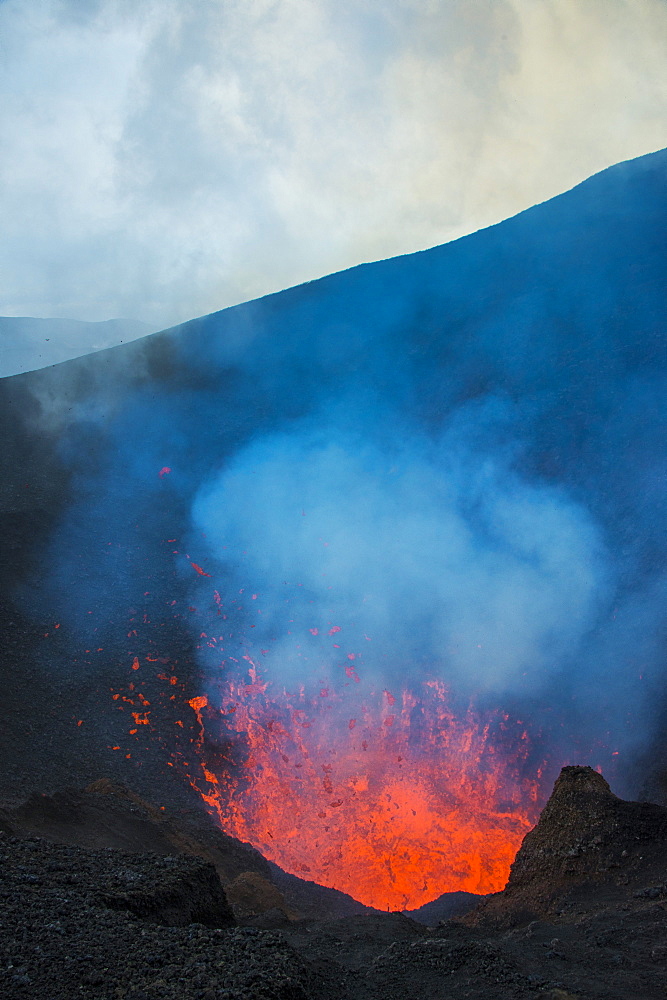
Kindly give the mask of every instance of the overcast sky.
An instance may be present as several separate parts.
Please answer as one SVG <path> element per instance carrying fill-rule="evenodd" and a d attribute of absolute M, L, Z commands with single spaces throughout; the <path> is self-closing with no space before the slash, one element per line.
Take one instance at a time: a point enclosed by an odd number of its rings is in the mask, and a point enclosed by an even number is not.
<path fill-rule="evenodd" d="M 610 164 L 667 146 L 667 0 L 0 0 L 0 314 L 101 320 L 126 316 L 165 326 L 353 265 L 442 243 L 500 220 L 554 195 Z"/>

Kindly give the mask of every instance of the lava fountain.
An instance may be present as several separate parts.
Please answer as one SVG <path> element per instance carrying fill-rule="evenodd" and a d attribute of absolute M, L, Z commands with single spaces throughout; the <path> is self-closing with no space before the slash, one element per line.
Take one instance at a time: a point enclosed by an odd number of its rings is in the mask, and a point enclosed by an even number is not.
<path fill-rule="evenodd" d="M 247 676 L 222 682 L 216 697 L 200 695 L 189 700 L 198 721 L 198 770 L 190 770 L 190 779 L 225 832 L 252 844 L 284 869 L 319 884 L 342 890 L 365 904 L 384 910 L 414 909 L 451 890 L 487 893 L 502 889 L 523 836 L 534 825 L 538 811 L 540 770 L 530 766 L 530 743 L 524 725 L 500 712 L 483 715 L 470 706 L 462 712 L 453 711 L 451 694 L 441 682 L 433 679 L 395 695 L 387 690 L 369 693 L 350 715 L 350 693 L 327 687 L 314 691 L 301 687 L 291 693 L 264 680 L 251 660 Z M 214 749 L 223 731 L 242 750 L 234 762 Z"/>

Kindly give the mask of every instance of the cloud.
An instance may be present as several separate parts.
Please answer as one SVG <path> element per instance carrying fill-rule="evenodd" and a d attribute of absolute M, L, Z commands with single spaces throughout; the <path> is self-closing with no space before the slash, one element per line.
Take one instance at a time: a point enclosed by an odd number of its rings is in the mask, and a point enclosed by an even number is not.
<path fill-rule="evenodd" d="M 157 0 L 137 6 L 120 0 L 47 0 L 37 5 L 8 0 L 0 7 L 3 43 L 0 190 L 3 231 L 0 250 L 5 292 L 0 314 L 67 316 L 92 320 L 128 315 L 163 326 L 357 263 L 442 243 L 541 201 L 613 162 L 667 143 L 667 91 L 660 87 L 667 45 L 667 7 L 659 0 L 591 0 L 586 5 L 516 0 L 441 3 L 399 0 L 386 4 L 324 0 L 232 0 L 203 4 L 188 0 Z"/>

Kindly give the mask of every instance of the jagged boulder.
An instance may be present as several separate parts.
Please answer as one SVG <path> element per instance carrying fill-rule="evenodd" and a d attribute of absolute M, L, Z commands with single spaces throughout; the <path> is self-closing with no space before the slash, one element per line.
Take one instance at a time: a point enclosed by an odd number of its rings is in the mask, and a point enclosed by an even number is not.
<path fill-rule="evenodd" d="M 233 926 L 236 920 L 221 885 L 214 866 L 200 859 L 185 855 L 165 856 L 108 851 L 102 856 L 107 868 L 100 867 L 100 883 L 99 902 L 113 910 L 127 911 L 144 920 L 168 926 L 185 926 L 195 923 L 210 927 L 223 928 Z"/>

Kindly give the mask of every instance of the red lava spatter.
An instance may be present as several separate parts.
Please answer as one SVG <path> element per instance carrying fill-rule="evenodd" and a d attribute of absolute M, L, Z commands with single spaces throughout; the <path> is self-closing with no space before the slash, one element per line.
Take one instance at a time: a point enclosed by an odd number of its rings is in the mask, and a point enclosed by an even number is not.
<path fill-rule="evenodd" d="M 213 708 L 204 694 L 189 700 L 201 730 L 195 745 L 200 768 L 190 778 L 225 832 L 252 844 L 287 871 L 346 892 L 367 905 L 390 910 L 413 909 L 449 891 L 494 892 L 504 887 L 511 863 L 525 833 L 533 826 L 538 812 L 539 773 L 524 777 L 530 742 L 523 728 L 499 712 L 483 720 L 470 708 L 461 719 L 450 710 L 448 692 L 442 683 L 431 681 L 395 696 L 386 690 L 368 697 L 351 718 L 345 714 L 345 699 L 328 687 L 309 697 L 303 688 L 295 694 L 274 690 L 251 665 L 247 679 L 225 683 L 219 708 Z M 207 760 L 206 725 L 217 717 L 245 744 L 243 763 L 227 771 Z"/>

